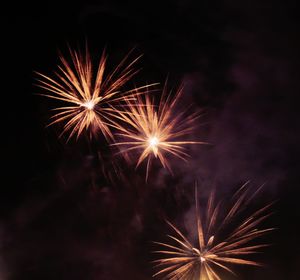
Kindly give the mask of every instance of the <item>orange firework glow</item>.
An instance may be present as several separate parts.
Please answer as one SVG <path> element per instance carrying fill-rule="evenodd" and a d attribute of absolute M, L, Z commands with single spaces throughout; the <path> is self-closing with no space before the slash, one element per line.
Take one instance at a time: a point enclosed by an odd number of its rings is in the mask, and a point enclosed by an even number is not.
<path fill-rule="evenodd" d="M 52 78 L 43 74 L 39 73 L 38 86 L 49 92 L 45 96 L 62 101 L 66 104 L 53 109 L 58 112 L 52 116 L 53 121 L 49 125 L 62 122 L 64 125 L 62 133 L 69 132 L 69 138 L 75 135 L 80 136 L 82 132 L 89 129 L 91 133 L 99 128 L 107 140 L 114 139 L 110 128 L 118 125 L 112 120 L 115 115 L 117 110 L 115 105 L 121 102 L 130 100 L 136 95 L 142 93 L 138 90 L 122 92 L 120 91 L 123 85 L 133 77 L 138 71 L 133 68 L 139 57 L 135 59 L 127 64 L 129 54 L 125 57 L 117 67 L 110 73 L 105 76 L 105 72 L 107 57 L 104 51 L 101 57 L 96 75 L 93 75 L 93 69 L 92 60 L 87 49 L 84 55 L 76 51 L 70 49 L 71 63 L 63 55 L 59 56 L 61 64 L 58 66 L 58 70 L 55 74 L 56 78 Z"/>
<path fill-rule="evenodd" d="M 140 152 L 136 165 L 137 168 L 147 158 L 147 163 L 146 180 L 147 180 L 152 157 L 159 159 L 163 167 L 171 171 L 166 155 L 171 154 L 185 161 L 189 156 L 186 151 L 186 145 L 191 144 L 203 144 L 206 142 L 192 141 L 187 141 L 181 138 L 191 133 L 194 129 L 194 121 L 199 117 L 199 113 L 193 113 L 187 114 L 188 109 L 175 113 L 174 109 L 183 91 L 183 87 L 180 87 L 173 98 L 171 98 L 171 93 L 166 94 L 166 88 L 164 88 L 159 104 L 156 107 L 153 99 L 148 92 L 142 96 L 138 96 L 135 100 L 128 101 L 126 108 L 127 112 L 120 112 L 120 118 L 126 123 L 126 127 L 120 128 L 121 132 L 117 134 L 119 137 L 113 145 L 119 146 L 121 153 L 125 154 L 130 151 L 136 150 Z"/>
<path fill-rule="evenodd" d="M 253 240 L 273 230 L 273 228 L 259 229 L 256 227 L 270 215 L 267 211 L 273 203 L 271 203 L 257 210 L 251 215 L 241 221 L 231 232 L 226 238 L 222 238 L 219 233 L 227 225 L 231 222 L 250 201 L 254 198 L 261 188 L 260 188 L 249 197 L 250 190 L 246 188 L 248 184 L 247 181 L 236 193 L 233 197 L 235 201 L 227 213 L 221 213 L 224 207 L 223 201 L 215 204 L 214 192 L 211 193 L 206 206 L 205 215 L 199 212 L 199 208 L 197 196 L 197 187 L 195 192 L 196 208 L 197 246 L 195 246 L 184 236 L 182 232 L 169 222 L 168 223 L 174 231 L 175 235 L 167 235 L 173 241 L 169 243 L 154 242 L 164 248 L 154 252 L 165 256 L 154 261 L 159 271 L 153 276 L 163 276 L 164 279 L 187 279 L 214 280 L 222 280 L 216 270 L 217 267 L 233 273 L 229 265 L 233 264 L 259 266 L 262 264 L 251 260 L 245 259 L 245 256 L 256 253 L 262 248 L 268 246 L 267 244 L 248 244 Z"/>

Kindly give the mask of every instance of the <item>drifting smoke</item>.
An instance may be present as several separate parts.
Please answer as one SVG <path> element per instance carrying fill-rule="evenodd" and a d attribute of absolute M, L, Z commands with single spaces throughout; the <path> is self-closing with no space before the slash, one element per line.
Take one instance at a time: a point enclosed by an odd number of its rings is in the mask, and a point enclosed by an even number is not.
<path fill-rule="evenodd" d="M 162 218 L 167 217 L 180 228 L 189 227 L 188 236 L 193 234 L 193 182 L 197 180 L 204 198 L 208 197 L 211 187 L 215 185 L 221 197 L 249 179 L 256 186 L 266 182 L 265 195 L 268 199 L 281 193 L 283 201 L 275 212 L 281 212 L 269 223 L 282 229 L 273 242 L 277 249 L 266 254 L 267 262 L 271 268 L 237 271 L 241 279 L 298 279 L 299 256 L 289 244 L 297 244 L 299 236 L 297 229 L 298 184 L 296 180 L 299 164 L 296 152 L 300 138 L 297 132 L 298 103 L 295 98 L 299 91 L 298 75 L 300 46 L 296 39 L 293 20 L 276 1 L 272 1 L 272 9 L 257 1 L 223 3 L 217 9 L 215 4 L 184 1 L 151 3 L 151 7 L 136 2 L 124 6 L 111 1 L 95 6 L 48 6 L 49 15 L 36 6 L 36 13 L 28 10 L 28 17 L 18 25 L 18 30 L 8 37 L 18 49 L 10 50 L 8 73 L 23 72 L 28 75 L 18 75 L 18 84 L 14 74 L 7 83 L 18 99 L 13 112 L 19 121 L 8 124 L 7 135 L 7 160 L 2 160 L 12 170 L 0 198 L 2 233 L 0 229 L 0 280 L 67 279 L 80 280 L 113 279 L 148 280 L 153 273 L 151 262 L 152 240 L 160 240 L 168 230 Z M 41 63 L 53 65 L 53 51 L 61 40 L 73 36 L 78 39 L 78 32 L 82 32 L 96 46 L 102 46 L 109 41 L 112 54 L 136 45 L 145 53 L 143 75 L 151 81 L 164 80 L 169 72 L 170 83 L 184 81 L 183 106 L 192 103 L 206 113 L 199 119 L 199 126 L 189 140 L 199 139 L 211 145 L 193 145 L 187 149 L 192 157 L 187 164 L 172 158 L 173 176 L 158 164 L 153 163 L 151 180 L 145 184 L 145 171 L 138 172 L 115 159 L 127 181 L 115 179 L 116 172 L 102 174 L 115 163 L 109 161 L 111 153 L 96 153 L 105 149 L 100 142 L 89 146 L 83 140 L 63 146 L 52 134 L 54 130 L 41 128 L 47 106 L 36 101 L 32 96 L 30 74 L 33 69 L 40 69 Z M 9 100 L 2 104 L 11 104 L 12 95 L 6 94 Z M 20 52 L 19 45 L 28 48 Z M 52 54 L 45 58 L 46 51 Z M 272 31 L 276 27 L 279 33 Z"/>

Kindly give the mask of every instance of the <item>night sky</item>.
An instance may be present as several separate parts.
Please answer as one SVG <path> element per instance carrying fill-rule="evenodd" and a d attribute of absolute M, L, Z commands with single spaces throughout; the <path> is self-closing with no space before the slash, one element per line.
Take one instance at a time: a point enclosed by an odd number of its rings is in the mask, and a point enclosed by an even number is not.
<path fill-rule="evenodd" d="M 222 280 L 249 279 L 300 280 L 300 263 L 299 148 L 299 91 L 300 48 L 299 11 L 294 0 L 204 1 L 200 0 L 130 1 L 85 1 L 81 4 L 57 2 L 42 3 L 35 5 L 11 3 L 1 9 L 2 72 L 1 95 L 2 168 L 0 200 L 0 280 L 113 280 L 117 279 L 140 280 L 152 279 L 153 240 L 163 241 L 170 230 L 163 219 L 167 218 L 189 235 L 193 237 L 194 201 L 194 182 L 198 181 L 200 197 L 205 200 L 213 186 L 217 189 L 218 197 L 227 199 L 247 180 L 254 189 L 266 182 L 261 194 L 251 207 L 255 208 L 274 200 L 273 215 L 261 226 L 278 228 L 263 239 L 273 245 L 251 259 L 265 262 L 265 268 L 232 266 L 237 276 L 225 273 Z M 171 158 L 174 175 L 171 175 L 158 164 L 154 164 L 150 173 L 149 182 L 145 184 L 145 165 L 138 168 L 125 164 L 120 157 L 114 157 L 104 138 L 100 135 L 90 141 L 84 136 L 66 143 L 66 137 L 58 138 L 61 126 L 47 126 L 52 108 L 58 103 L 39 95 L 40 90 L 36 85 L 36 70 L 51 76 L 58 63 L 58 52 L 67 53 L 68 46 L 82 49 L 87 43 L 96 64 L 105 47 L 108 54 L 108 66 L 116 65 L 132 48 L 134 56 L 143 55 L 137 66 L 141 68 L 131 85 L 159 82 L 163 85 L 167 77 L 169 86 L 175 88 L 183 81 L 185 88 L 182 105 L 192 104 L 194 109 L 203 112 L 192 137 L 211 144 L 189 147 L 191 158 L 187 164 L 177 159 Z M 123 175 L 118 177 L 113 168 L 114 164 Z"/>

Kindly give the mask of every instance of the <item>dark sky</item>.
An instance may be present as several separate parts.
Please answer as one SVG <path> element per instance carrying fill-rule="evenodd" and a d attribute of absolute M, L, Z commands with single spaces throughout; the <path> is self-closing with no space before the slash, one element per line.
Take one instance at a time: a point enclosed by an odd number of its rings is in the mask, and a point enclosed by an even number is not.
<path fill-rule="evenodd" d="M 0 280 L 66 280 L 112 280 L 119 279 L 142 280 L 151 279 L 153 258 L 151 241 L 163 239 L 170 230 L 165 224 L 163 217 L 167 217 L 180 227 L 184 227 L 183 218 L 192 219 L 194 181 L 198 181 L 202 191 L 202 198 L 206 198 L 212 186 L 217 187 L 219 198 L 229 196 L 244 182 L 250 180 L 253 187 L 267 182 L 263 192 L 252 208 L 276 199 L 274 214 L 264 225 L 279 228 L 265 239 L 273 245 L 262 254 L 252 257 L 267 264 L 262 268 L 234 267 L 237 277 L 226 274 L 223 279 L 256 279 L 293 280 L 300 279 L 300 228 L 298 143 L 300 46 L 299 15 L 295 1 L 235 1 L 178 1 L 155 1 L 85 1 L 81 4 L 58 2 L 42 3 L 33 5 L 12 3 L 1 9 L 2 123 L 2 168 L 3 172 L 0 196 Z M 58 126 L 46 127 L 53 102 L 35 94 L 40 92 L 35 85 L 35 71 L 51 74 L 58 62 L 58 50 L 66 52 L 68 43 L 71 47 L 83 46 L 87 42 L 93 56 L 98 58 L 105 46 L 109 56 L 108 63 L 115 64 L 133 48 L 136 55 L 144 54 L 138 65 L 143 68 L 135 78 L 135 83 L 159 82 L 163 84 L 167 76 L 171 85 L 175 87 L 182 81 L 185 85 L 184 101 L 205 112 L 193 136 L 213 145 L 192 147 L 190 151 L 192 157 L 188 165 L 173 159 L 174 177 L 158 166 L 153 167 L 148 185 L 144 181 L 144 169 L 121 165 L 124 178 L 118 179 L 112 169 L 111 152 L 101 137 L 91 143 L 84 137 L 66 144 L 64 139 L 58 139 Z M 184 229 L 190 234 L 192 227 Z"/>

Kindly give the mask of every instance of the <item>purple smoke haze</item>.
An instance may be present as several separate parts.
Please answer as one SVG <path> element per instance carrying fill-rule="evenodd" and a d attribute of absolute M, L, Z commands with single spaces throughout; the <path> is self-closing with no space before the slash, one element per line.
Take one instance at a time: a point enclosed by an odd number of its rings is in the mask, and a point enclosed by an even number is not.
<path fill-rule="evenodd" d="M 266 222 L 266 226 L 274 226 L 279 229 L 267 238 L 274 245 L 258 257 L 268 265 L 264 268 L 236 268 L 237 278 L 225 273 L 224 280 L 241 279 L 297 280 L 300 276 L 299 229 L 299 124 L 299 76 L 300 58 L 299 21 L 294 1 L 267 1 L 192 1 L 163 1 L 119 3 L 115 1 L 86 1 L 80 4 L 45 3 L 40 5 L 8 8 L 3 19 L 5 46 L 3 54 L 5 74 L 3 96 L 3 154 L 4 174 L 0 197 L 0 280 L 36 279 L 109 280 L 115 279 L 144 280 L 152 279 L 153 240 L 163 240 L 170 231 L 163 218 L 167 218 L 192 237 L 194 233 L 194 182 L 198 182 L 201 198 L 206 199 L 212 187 L 216 187 L 219 197 L 229 195 L 249 179 L 252 187 L 267 183 L 254 207 L 278 198 L 273 216 Z M 52 72 L 57 61 L 57 49 L 64 49 L 67 42 L 75 46 L 87 40 L 96 57 L 106 45 L 112 64 L 135 46 L 137 52 L 143 53 L 142 70 L 136 78 L 138 82 L 163 82 L 167 76 L 174 87 L 183 81 L 185 85 L 185 93 L 181 105 L 191 104 L 204 113 L 191 139 L 210 142 L 210 145 L 194 145 L 188 148 L 191 158 L 187 164 L 177 159 L 171 159 L 174 175 L 172 176 L 158 164 L 154 164 L 149 183 L 144 183 L 145 169 L 126 166 L 120 158 L 111 159 L 111 153 L 101 137 L 88 144 L 85 138 L 67 144 L 57 138 L 57 127 L 45 128 L 52 102 L 35 94 L 33 71 Z M 120 168 L 115 171 L 111 167 L 118 163 Z M 123 171 L 121 180 L 115 173 Z M 13 104 L 13 110 L 6 104 Z"/>

